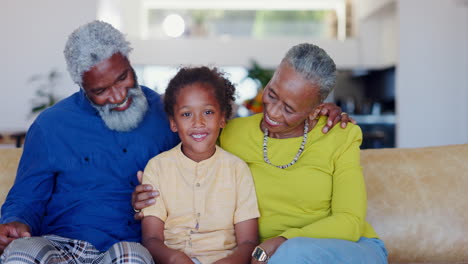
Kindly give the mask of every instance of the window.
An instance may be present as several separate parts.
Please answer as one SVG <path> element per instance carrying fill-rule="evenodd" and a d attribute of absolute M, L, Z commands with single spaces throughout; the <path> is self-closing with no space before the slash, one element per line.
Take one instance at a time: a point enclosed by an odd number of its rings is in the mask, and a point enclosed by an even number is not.
<path fill-rule="evenodd" d="M 352 18 L 348 17 L 350 13 L 350 0 L 208 0 L 173 0 L 169 1 L 153 0 L 122 0 L 118 1 L 110 0 L 98 0 L 98 18 L 108 22 L 121 29 L 125 29 L 143 39 L 162 39 L 170 37 L 221 37 L 225 36 L 258 38 L 283 37 L 293 36 L 310 38 L 312 37 L 345 39 Z"/>
<path fill-rule="evenodd" d="M 335 19 L 335 13 L 331 10 L 225 10 L 153 9 L 148 9 L 147 37 L 161 39 L 173 37 L 183 37 L 204 38 L 223 37 L 261 39 L 285 37 L 336 38 L 336 31 L 333 26 L 333 22 Z"/>

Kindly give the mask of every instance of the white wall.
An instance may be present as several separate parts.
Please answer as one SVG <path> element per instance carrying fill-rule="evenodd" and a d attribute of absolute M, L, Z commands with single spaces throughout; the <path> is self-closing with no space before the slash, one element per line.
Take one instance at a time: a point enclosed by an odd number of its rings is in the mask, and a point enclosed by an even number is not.
<path fill-rule="evenodd" d="M 468 143 L 468 1 L 458 0 L 400 0 L 398 4 L 400 37 L 399 42 L 399 63 L 397 69 L 397 112 L 398 116 L 397 137 L 397 147 L 413 147 Z"/>
<path fill-rule="evenodd" d="M 0 65 L 0 81 L 1 85 L 0 108 L 0 131 L 25 130 L 33 120 L 27 118 L 31 107 L 31 98 L 34 94 L 36 87 L 26 81 L 34 74 L 48 73 L 53 67 L 61 72 L 63 81 L 60 86 L 60 93 L 65 96 L 79 89 L 71 81 L 67 73 L 63 55 L 63 51 L 67 36 L 79 25 L 96 18 L 96 4 L 94 0 L 67 1 L 59 0 L 2 0 L 0 10 L 0 27 L 2 58 Z"/>
<path fill-rule="evenodd" d="M 304 42 L 311 42 L 316 44 L 326 50 L 335 61 L 339 68 L 353 68 L 357 66 L 359 62 L 358 53 L 358 44 L 357 40 L 336 41 L 301 39 L 256 40 L 242 39 L 232 39 L 228 40 L 218 39 L 191 39 L 179 40 L 175 39 L 167 40 L 151 40 L 131 39 L 132 45 L 135 49 L 132 53 L 132 63 L 135 64 L 149 65 L 154 64 L 178 66 L 182 64 L 208 64 L 222 66 L 250 66 L 250 60 L 254 59 L 261 65 L 265 67 L 276 67 L 289 48 L 296 44 Z"/>
<path fill-rule="evenodd" d="M 365 18 L 369 16 L 374 16 L 384 10 L 391 6 L 395 6 L 396 0 L 351 0 L 353 3 L 358 5 L 357 16 L 361 19 Z"/>
<path fill-rule="evenodd" d="M 384 68 L 394 66 L 397 62 L 397 57 L 398 31 L 398 14 L 396 8 L 396 1 L 392 0 L 354 0 L 356 12 L 356 26 L 358 34 L 359 46 L 359 66 L 367 68 Z"/>

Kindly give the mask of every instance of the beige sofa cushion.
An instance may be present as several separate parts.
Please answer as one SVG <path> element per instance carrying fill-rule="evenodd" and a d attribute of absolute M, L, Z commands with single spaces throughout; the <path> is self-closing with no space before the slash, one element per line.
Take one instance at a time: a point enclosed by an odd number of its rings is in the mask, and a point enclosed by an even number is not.
<path fill-rule="evenodd" d="M 445 263 L 455 262 L 460 263 L 468 263 L 468 144 L 448 146 L 410 149 L 389 149 L 367 150 L 362 151 L 361 160 L 364 172 L 368 195 L 368 220 L 385 243 L 389 252 L 389 258 L 390 262 L 408 263 L 412 262 Z"/>
<path fill-rule="evenodd" d="M 15 178 L 19 160 L 23 149 L 0 149 L 0 205 L 2 205 L 13 183 Z"/>

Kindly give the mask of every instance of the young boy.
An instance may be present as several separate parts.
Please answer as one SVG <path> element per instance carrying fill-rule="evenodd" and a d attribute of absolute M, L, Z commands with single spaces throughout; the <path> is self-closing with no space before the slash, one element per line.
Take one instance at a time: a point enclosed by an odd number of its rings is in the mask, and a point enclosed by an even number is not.
<path fill-rule="evenodd" d="M 152 184 L 161 193 L 155 204 L 145 209 L 142 224 L 143 244 L 147 247 L 156 263 L 250 263 L 251 252 L 258 243 L 257 219 L 259 215 L 255 191 L 251 174 L 247 164 L 237 157 L 215 145 L 220 132 L 231 115 L 235 88 L 218 70 L 205 67 L 197 68 L 182 68 L 169 83 L 164 99 L 166 111 L 169 117 L 172 131 L 177 132 L 182 142 L 174 148 L 151 159 L 145 169 L 143 180 L 143 184 Z"/>

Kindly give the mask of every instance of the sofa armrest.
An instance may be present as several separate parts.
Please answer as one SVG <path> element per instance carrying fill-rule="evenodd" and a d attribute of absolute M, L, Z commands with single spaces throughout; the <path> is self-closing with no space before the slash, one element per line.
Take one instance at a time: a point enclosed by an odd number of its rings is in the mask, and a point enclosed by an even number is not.
<path fill-rule="evenodd" d="M 16 148 L 10 148 L 6 149 L 0 149 L 0 205 L 2 205 L 15 179 L 18 166 L 20 158 L 22 153 L 22 149 Z"/>
<path fill-rule="evenodd" d="M 368 211 L 367 219 L 385 243 L 389 252 L 389 261 L 401 263 L 467 263 L 468 257 L 468 144 L 447 146 L 407 149 L 385 149 L 365 150 L 361 152 L 361 161 L 365 178 L 368 196 Z"/>

